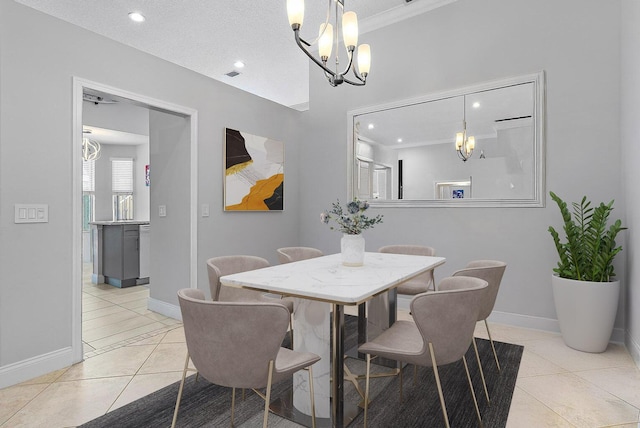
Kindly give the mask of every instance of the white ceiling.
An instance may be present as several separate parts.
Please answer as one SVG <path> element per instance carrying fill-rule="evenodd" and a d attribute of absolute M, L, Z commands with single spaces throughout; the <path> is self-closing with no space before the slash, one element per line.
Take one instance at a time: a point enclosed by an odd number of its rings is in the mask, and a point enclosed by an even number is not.
<path fill-rule="evenodd" d="M 304 109 L 308 102 L 309 61 L 296 45 L 287 17 L 285 0 L 180 0 L 14 0 L 20 3 L 153 55 L 267 99 L 289 106 Z M 346 0 L 345 10 L 353 10 L 358 14 L 361 37 L 359 43 L 367 43 L 366 32 L 442 6 L 456 0 L 414 0 L 408 3 L 404 0 Z M 301 33 L 302 37 L 310 41 L 317 37 L 317 28 L 325 19 L 328 0 L 306 0 L 305 5 L 305 19 Z M 240 60 L 246 64 L 239 76 L 231 78 L 224 74 L 234 70 L 234 62 Z M 128 19 L 128 12 L 138 11 L 146 17 L 145 23 L 135 23 Z M 372 67 L 369 79 L 375 79 L 376 46 L 372 46 Z M 311 72 L 320 73 L 320 69 L 314 65 Z"/>

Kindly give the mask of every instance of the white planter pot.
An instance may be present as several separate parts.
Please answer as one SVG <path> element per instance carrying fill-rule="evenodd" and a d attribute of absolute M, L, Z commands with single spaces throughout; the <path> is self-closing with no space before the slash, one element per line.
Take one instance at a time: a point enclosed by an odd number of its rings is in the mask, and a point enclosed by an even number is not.
<path fill-rule="evenodd" d="M 563 339 L 567 346 L 582 351 L 596 353 L 605 351 L 609 342 L 612 333 L 618 306 L 620 286 L 620 281 L 608 282 L 595 282 L 583 281 L 561 278 L 554 274 L 552 278 L 553 293 L 557 315 Z"/>
<path fill-rule="evenodd" d="M 348 266 L 362 266 L 364 261 L 365 243 L 364 237 L 361 234 L 357 235 L 343 234 L 341 241 L 341 252 L 343 265 Z"/>

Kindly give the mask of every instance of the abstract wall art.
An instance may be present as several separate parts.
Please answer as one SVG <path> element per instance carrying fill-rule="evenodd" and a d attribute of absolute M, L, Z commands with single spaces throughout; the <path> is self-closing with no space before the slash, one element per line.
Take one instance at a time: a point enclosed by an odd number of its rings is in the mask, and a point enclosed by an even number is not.
<path fill-rule="evenodd" d="M 284 143 L 267 138 L 253 135 L 226 127 L 225 132 L 225 148 L 224 159 L 225 163 L 224 202 L 225 211 L 282 211 L 284 207 Z"/>

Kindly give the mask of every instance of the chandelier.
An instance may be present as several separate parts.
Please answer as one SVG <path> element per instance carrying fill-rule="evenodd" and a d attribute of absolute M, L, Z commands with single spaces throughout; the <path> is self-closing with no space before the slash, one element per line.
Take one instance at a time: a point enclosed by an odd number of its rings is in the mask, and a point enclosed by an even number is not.
<path fill-rule="evenodd" d="M 99 142 L 88 138 L 83 136 L 82 145 L 82 156 L 84 161 L 88 161 L 95 160 L 99 159 L 100 156 L 101 146 Z M 84 130 L 83 133 L 91 133 L 91 131 Z"/>
<path fill-rule="evenodd" d="M 300 30 L 302 26 L 304 17 L 304 0 L 287 0 L 287 9 L 289 22 L 294 32 L 296 43 L 307 56 L 323 69 L 330 85 L 334 87 L 344 82 L 357 86 L 365 86 L 366 78 L 369 73 L 371 57 L 369 44 L 357 45 L 358 37 L 358 26 L 356 13 L 352 11 L 344 12 L 344 0 L 329 0 L 327 10 L 326 21 L 320 25 L 318 37 L 311 44 L 300 37 Z M 342 36 L 347 53 L 348 64 L 340 71 L 338 48 L 339 30 L 340 26 L 342 30 Z M 331 70 L 328 60 L 331 56 L 333 43 L 335 42 L 335 70 Z M 320 60 L 312 55 L 307 48 L 317 43 Z M 329 23 L 332 3 L 335 3 L 335 26 Z M 351 80 L 344 76 L 352 69 L 355 79 Z M 354 64 L 354 53 L 357 47 L 357 70 Z M 341 24 L 337 17 L 342 16 Z"/>
<path fill-rule="evenodd" d="M 463 96 L 463 131 L 456 134 L 455 148 L 459 158 L 465 163 L 471 156 L 475 147 L 475 136 L 467 136 L 466 123 L 466 96 Z"/>

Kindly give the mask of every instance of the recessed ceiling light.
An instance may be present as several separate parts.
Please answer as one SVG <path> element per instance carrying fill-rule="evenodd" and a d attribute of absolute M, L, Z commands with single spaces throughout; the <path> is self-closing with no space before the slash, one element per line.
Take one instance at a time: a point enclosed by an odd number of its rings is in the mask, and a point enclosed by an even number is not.
<path fill-rule="evenodd" d="M 141 13 L 137 12 L 130 12 L 128 15 L 131 20 L 137 22 L 144 22 L 146 19 Z"/>
<path fill-rule="evenodd" d="M 369 124 L 368 127 L 369 130 L 374 129 L 374 124 Z"/>
<path fill-rule="evenodd" d="M 402 143 L 403 139 L 402 141 L 402 138 L 398 138 L 397 141 L 397 143 Z"/>
<path fill-rule="evenodd" d="M 237 61 L 234 63 L 234 67 L 238 68 L 242 68 L 246 65 L 241 61 Z"/>
<path fill-rule="evenodd" d="M 480 103 L 479 102 L 475 102 L 472 104 L 473 108 L 478 108 L 480 107 Z"/>

